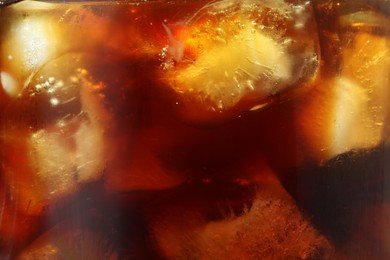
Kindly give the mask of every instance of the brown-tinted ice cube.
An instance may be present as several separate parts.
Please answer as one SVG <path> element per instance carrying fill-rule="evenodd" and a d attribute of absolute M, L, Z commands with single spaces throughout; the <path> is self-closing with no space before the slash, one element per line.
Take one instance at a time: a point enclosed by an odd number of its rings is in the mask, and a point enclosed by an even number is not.
<path fill-rule="evenodd" d="M 302 214 L 292 198 L 287 193 L 270 170 L 266 168 L 252 165 L 242 171 L 255 171 L 254 175 L 258 175 L 258 181 L 253 200 L 244 199 L 241 203 L 241 210 L 234 210 L 233 199 L 229 207 L 229 201 L 219 201 L 220 204 L 213 205 L 212 196 L 208 196 L 208 201 L 203 204 L 196 204 L 196 199 L 186 202 L 168 205 L 161 205 L 154 208 L 148 216 L 150 225 L 150 235 L 155 241 L 157 247 L 163 256 L 169 259 L 264 259 L 272 258 L 305 259 L 332 259 L 334 249 L 326 237 L 320 234 L 307 218 Z M 229 185 L 223 184 L 214 188 L 222 192 Z M 221 213 L 217 218 L 215 214 L 219 207 Z M 243 185 L 244 190 L 250 188 Z"/>
<path fill-rule="evenodd" d="M 70 9 L 69 4 L 27 1 L 18 3 L 6 8 L 2 8 L 1 31 L 1 45 L 2 55 L 0 59 L 1 63 L 1 81 L 4 88 L 10 96 L 16 97 L 28 83 L 32 76 L 47 63 L 68 52 L 101 53 L 109 51 L 120 52 L 124 54 L 139 52 L 148 53 L 147 48 L 140 48 L 145 42 L 139 30 L 145 24 L 145 20 L 135 22 L 134 17 L 127 17 L 130 8 L 120 8 L 113 6 L 98 7 L 88 4 L 73 4 Z M 144 7 L 143 11 L 147 13 L 148 9 Z M 117 30 L 119 25 L 122 30 Z M 155 53 L 159 52 L 156 47 Z"/>
<path fill-rule="evenodd" d="M 321 160 L 326 160 L 339 154 L 353 150 L 374 148 L 389 137 L 387 126 L 389 108 L 388 104 L 389 94 L 388 90 L 389 84 L 390 59 L 388 54 L 390 50 L 390 43 L 388 37 L 383 34 L 385 30 L 384 25 L 389 21 L 378 14 L 367 12 L 360 12 L 343 16 L 339 18 L 338 26 L 343 30 L 340 34 L 340 46 L 341 50 L 337 57 L 339 65 L 337 75 L 329 76 L 315 87 L 304 97 L 297 102 L 299 118 L 297 122 L 303 138 L 312 151 L 312 155 Z M 378 22 L 380 24 L 364 24 L 362 20 Z M 325 66 L 324 70 L 335 70 Z M 361 19 L 360 23 L 355 19 Z"/>
<path fill-rule="evenodd" d="M 98 180 L 102 176 L 105 165 L 105 145 L 102 134 L 104 129 L 103 125 L 109 121 L 109 117 L 101 103 L 101 99 L 97 93 L 104 83 L 95 81 L 89 73 L 90 59 L 74 53 L 52 61 L 42 68 L 18 97 L 10 100 L 6 108 L 7 112 L 2 119 L 2 157 L 5 183 L 17 202 L 17 208 L 26 214 L 40 214 L 47 203 L 53 203 L 57 200 L 75 192 L 82 184 Z"/>
<path fill-rule="evenodd" d="M 226 0 L 209 3 L 197 12 L 186 22 L 181 30 L 171 31 L 169 25 L 165 26 L 171 43 L 162 51 L 161 55 L 164 59 L 163 68 L 166 72 L 163 78 L 176 93 L 176 101 L 179 113 L 187 120 L 194 122 L 214 121 L 234 116 L 241 112 L 264 106 L 283 93 L 288 92 L 292 93 L 304 89 L 316 77 L 318 66 L 318 43 L 316 37 L 312 37 L 316 32 L 310 3 L 304 2 L 297 4 L 288 3 L 282 0 L 274 1 L 238 1 Z"/>

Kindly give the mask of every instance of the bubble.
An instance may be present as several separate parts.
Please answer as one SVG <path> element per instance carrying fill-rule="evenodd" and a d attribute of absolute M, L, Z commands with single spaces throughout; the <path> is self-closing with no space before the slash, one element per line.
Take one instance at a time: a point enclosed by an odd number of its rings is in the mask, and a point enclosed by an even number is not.
<path fill-rule="evenodd" d="M 50 100 L 50 104 L 53 106 L 55 106 L 59 105 L 60 101 L 56 98 L 51 98 Z"/>
<path fill-rule="evenodd" d="M 56 80 L 55 77 L 49 77 L 47 82 L 50 84 L 54 84 Z"/>

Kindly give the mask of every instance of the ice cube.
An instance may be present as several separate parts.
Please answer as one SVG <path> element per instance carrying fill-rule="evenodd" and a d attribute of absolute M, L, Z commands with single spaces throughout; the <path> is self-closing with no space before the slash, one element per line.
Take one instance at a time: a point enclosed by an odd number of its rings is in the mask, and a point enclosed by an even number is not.
<path fill-rule="evenodd" d="M 53 204 L 76 191 L 85 183 L 96 181 L 102 176 L 105 165 L 105 143 L 102 134 L 110 117 L 101 101 L 101 97 L 99 93 L 104 86 L 103 82 L 95 79 L 86 68 L 91 64 L 91 59 L 78 55 L 69 55 L 46 64 L 20 95 L 17 99 L 13 99 L 5 109 L 9 112 L 4 120 L 2 132 L 2 147 L 5 182 L 16 200 L 18 209 L 25 214 L 40 214 L 47 204 Z"/>
<path fill-rule="evenodd" d="M 296 91 L 298 82 L 304 86 L 316 76 L 318 61 L 318 43 L 316 37 L 311 37 L 316 34 L 310 3 L 292 5 L 281 0 L 259 2 L 250 0 L 242 1 L 225 0 L 212 3 L 207 5 L 186 22 L 186 27 L 175 35 L 170 31 L 169 26 L 165 26 L 171 43 L 164 51 L 166 58 L 163 68 L 167 70 L 166 77 L 170 85 L 177 94 L 177 103 L 183 110 L 184 118 L 188 118 L 193 121 L 212 120 L 227 117 L 231 114 L 249 110 L 254 107 L 267 104 L 274 98 L 286 92 Z"/>
<path fill-rule="evenodd" d="M 389 126 L 385 126 L 389 123 L 389 116 L 390 107 L 388 101 L 390 97 L 389 87 L 390 78 L 389 74 L 390 68 L 390 40 L 386 36 L 374 34 L 370 31 L 358 33 L 353 38 L 353 43 L 345 49 L 343 57 L 343 65 L 342 74 L 357 82 L 368 92 L 367 109 L 367 115 L 371 117 L 368 123 L 366 121 L 366 127 L 372 129 L 371 132 L 378 131 L 378 142 L 384 139 L 390 140 Z"/>
<path fill-rule="evenodd" d="M 50 129 L 41 129 L 28 136 L 22 138 L 18 136 L 19 141 L 12 138 L 8 139 L 4 147 L 5 151 L 4 162 L 6 169 L 4 175 L 13 195 L 18 202 L 18 209 L 27 214 L 40 214 L 47 203 L 53 203 L 58 199 L 71 194 L 77 190 L 83 183 L 95 181 L 101 177 L 104 169 L 104 147 L 101 134 L 101 129 L 89 121 L 85 121 L 78 118 L 76 122 L 72 122 L 59 127 L 54 127 Z M 19 165 L 23 162 L 23 166 Z"/>
<path fill-rule="evenodd" d="M 300 112 L 299 124 L 298 128 L 302 130 L 300 134 L 304 136 L 306 144 L 312 149 L 312 155 L 323 162 L 339 154 L 355 149 L 371 148 L 378 144 L 381 138 L 382 133 L 380 125 L 374 123 L 367 103 L 369 100 L 368 92 L 360 85 L 344 77 L 338 77 L 327 82 L 317 89 L 308 96 L 309 102 L 304 105 L 303 112 Z"/>
<path fill-rule="evenodd" d="M 61 45 L 61 36 L 58 24 L 53 18 L 46 15 L 37 16 L 31 14 L 27 16 L 24 12 L 24 17 L 22 18 L 23 13 L 16 11 L 18 8 L 4 8 L 4 16 L 7 20 L 3 21 L 1 25 L 2 35 L 2 54 L 0 58 L 3 72 L 2 81 L 7 79 L 6 75 L 14 75 L 12 89 L 9 88 L 11 84 L 6 84 L 8 94 L 15 97 L 22 89 L 25 85 L 26 79 L 30 77 L 37 69 L 56 55 L 58 50 Z"/>
<path fill-rule="evenodd" d="M 322 160 L 326 160 L 340 154 L 351 150 L 372 148 L 383 142 L 386 136 L 389 106 L 388 107 L 389 94 L 388 90 L 389 84 L 390 59 L 388 54 L 390 50 L 389 40 L 385 37 L 366 32 L 360 32 L 348 35 L 349 39 L 345 39 L 341 60 L 341 66 L 339 75 L 322 83 L 311 92 L 306 98 L 309 102 L 302 101 L 303 109 L 300 113 L 300 125 L 304 138 L 312 149 L 312 153 Z"/>
<path fill-rule="evenodd" d="M 128 45 L 135 43 L 128 38 L 123 37 L 123 31 L 132 30 L 133 26 L 125 25 L 123 30 L 113 30 L 113 26 L 121 21 L 112 22 L 111 17 L 119 18 L 111 12 L 116 12 L 110 8 L 99 9 L 99 14 L 90 5 L 73 5 L 57 3 L 35 3 L 22 1 L 2 10 L 2 18 L 0 22 L 0 28 L 2 32 L 1 45 L 2 54 L 0 58 L 1 65 L 2 80 L 7 82 L 6 86 L 9 94 L 14 97 L 20 93 L 37 71 L 48 62 L 69 52 L 92 52 L 101 53 L 105 50 L 128 51 Z M 139 32 L 132 34 L 139 44 Z M 12 82 L 7 75 L 14 76 Z M 130 42 L 125 45 L 125 41 Z"/>
<path fill-rule="evenodd" d="M 244 207 L 241 215 L 230 214 L 228 209 L 224 218 L 210 220 L 210 214 L 216 207 L 209 196 L 204 202 L 185 201 L 181 204 L 159 205 L 157 210 L 153 209 L 148 218 L 152 237 L 156 240 L 158 248 L 165 258 L 172 259 L 189 259 L 193 258 L 204 259 L 267 259 L 271 258 L 308 259 L 331 259 L 334 252 L 333 247 L 327 239 L 316 230 L 302 214 L 295 203 L 269 169 L 263 166 L 253 165 L 244 169 L 255 171 L 247 174 L 259 176 L 255 195 L 251 206 Z M 212 194 L 223 191 L 223 186 L 217 186 Z M 219 201 L 219 205 L 225 203 L 229 204 L 224 196 L 224 201 Z M 200 198 L 202 193 L 201 188 L 198 195 Z M 198 196 L 194 192 L 191 198 Z"/>

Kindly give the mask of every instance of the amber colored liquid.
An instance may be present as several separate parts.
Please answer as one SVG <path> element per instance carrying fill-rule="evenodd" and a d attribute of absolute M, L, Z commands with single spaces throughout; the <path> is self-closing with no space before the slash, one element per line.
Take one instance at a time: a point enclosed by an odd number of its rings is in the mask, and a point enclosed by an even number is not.
<path fill-rule="evenodd" d="M 388 119 L 386 107 L 379 97 L 387 95 L 388 83 L 372 83 L 376 78 L 388 76 L 371 71 L 387 71 L 390 27 L 383 22 L 389 19 L 389 5 L 383 1 L 311 1 L 309 10 L 314 22 L 308 30 L 316 33 L 313 48 L 318 51 L 319 68 L 312 86 L 292 94 L 282 92 L 262 100 L 261 108 L 243 109 L 247 101 L 238 104 L 237 108 L 199 117 L 189 108 L 187 99 L 174 90 L 171 70 L 181 70 L 204 52 L 199 46 L 199 52 L 185 49 L 183 60 L 177 58 L 180 45 L 174 45 L 186 31 L 186 22 L 204 6 L 206 1 L 146 1 L 137 3 L 68 3 L 30 7 L 16 4 L 0 8 L 0 67 L 2 87 L 0 93 L 0 153 L 2 165 L 0 179 L 0 258 L 9 259 L 126 259 L 295 259 L 385 259 L 390 257 L 389 236 L 389 178 Z M 371 96 L 370 111 L 362 132 L 370 136 L 369 141 L 351 141 L 344 145 L 349 149 L 331 148 L 333 139 L 319 138 L 328 135 L 326 115 L 335 109 L 327 89 L 332 79 L 341 74 L 370 92 L 380 88 L 382 92 Z M 358 41 L 372 42 L 376 59 L 369 56 L 367 64 L 375 63 L 380 69 L 362 66 L 362 72 L 342 59 L 361 59 L 349 54 Z M 266 9 L 270 16 L 261 20 L 265 25 L 274 23 L 272 11 Z M 216 29 L 211 19 L 206 31 Z M 360 81 L 360 73 L 371 77 Z M 292 5 L 299 5 L 300 1 L 286 1 Z M 176 53 L 163 52 L 167 46 Z M 310 79 L 296 84 L 309 85 Z M 171 61 L 163 55 L 173 55 Z"/>

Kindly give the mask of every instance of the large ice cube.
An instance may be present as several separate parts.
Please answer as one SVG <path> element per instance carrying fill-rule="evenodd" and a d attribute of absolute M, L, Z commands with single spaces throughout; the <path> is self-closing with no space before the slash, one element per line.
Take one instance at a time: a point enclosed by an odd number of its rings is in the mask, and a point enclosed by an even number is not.
<path fill-rule="evenodd" d="M 6 108 L 7 114 L 3 120 L 2 139 L 3 168 L 6 183 L 16 201 L 17 208 L 26 214 L 40 214 L 47 204 L 55 203 L 57 199 L 63 198 L 75 192 L 82 184 L 98 180 L 102 176 L 105 165 L 105 145 L 102 134 L 109 117 L 98 93 L 104 83 L 95 81 L 86 68 L 91 60 L 79 55 L 69 55 L 48 63 L 32 80 L 17 99 L 12 100 Z"/>
<path fill-rule="evenodd" d="M 212 198 L 208 197 L 203 203 L 196 200 L 202 195 L 202 191 L 191 195 L 190 201 L 168 205 L 160 204 L 148 217 L 150 225 L 151 235 L 156 241 L 158 248 L 165 258 L 172 259 L 266 259 L 274 258 L 279 259 L 331 259 L 334 249 L 327 239 L 317 231 L 301 213 L 293 200 L 287 193 L 273 174 L 266 166 L 253 164 L 246 166 L 246 174 L 259 176 L 256 192 L 252 205 L 244 205 L 241 214 L 235 214 L 224 196 L 224 201 L 219 201 L 218 206 L 213 205 Z M 219 219 L 210 219 L 210 212 L 215 211 L 225 203 L 227 204 L 225 216 Z M 221 193 L 225 187 L 223 185 L 214 187 Z M 185 198 L 186 194 L 180 195 Z"/>
<path fill-rule="evenodd" d="M 389 98 L 390 60 L 389 56 L 390 48 L 390 43 L 387 37 L 375 34 L 371 27 L 367 25 L 363 25 L 359 32 L 353 32 L 346 34 L 342 40 L 342 51 L 340 59 L 339 75 L 324 81 L 305 97 L 308 102 L 301 100 L 303 108 L 300 113 L 300 128 L 314 155 L 322 160 L 326 160 L 332 157 L 350 150 L 372 148 L 384 141 L 389 136 L 387 127 L 389 110 L 388 102 Z"/>
<path fill-rule="evenodd" d="M 234 114 L 267 104 L 276 97 L 286 92 L 296 91 L 298 82 L 303 87 L 316 76 L 318 60 L 316 33 L 310 3 L 305 3 L 294 5 L 281 0 L 275 1 L 254 1 L 250 0 L 242 1 L 226 0 L 212 3 L 207 5 L 186 22 L 185 27 L 176 34 L 171 32 L 169 25 L 165 25 L 171 43 L 163 49 L 162 56 L 166 58 L 162 66 L 167 72 L 167 81 L 177 94 L 176 102 L 183 111 L 184 117 L 193 121 L 213 120 L 228 117 Z"/>

